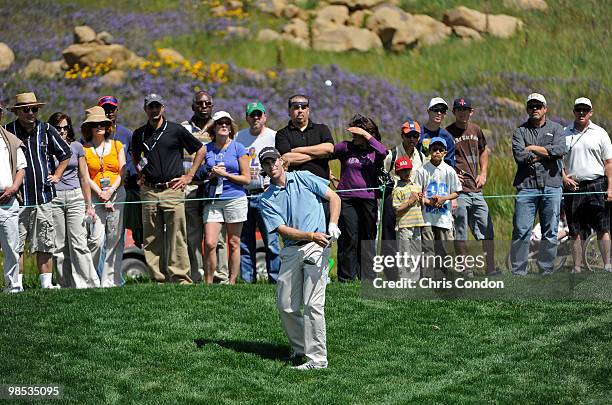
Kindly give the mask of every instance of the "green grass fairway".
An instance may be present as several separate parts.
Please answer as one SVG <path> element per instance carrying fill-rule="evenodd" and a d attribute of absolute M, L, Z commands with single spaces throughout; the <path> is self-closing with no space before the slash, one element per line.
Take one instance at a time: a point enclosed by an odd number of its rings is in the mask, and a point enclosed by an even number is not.
<path fill-rule="evenodd" d="M 64 386 L 64 400 L 91 403 L 225 403 L 242 402 L 265 403 L 568 403 L 605 403 L 612 397 L 612 303 L 600 301 L 451 301 L 361 300 L 358 284 L 343 285 L 335 283 L 328 287 L 327 316 L 330 369 L 305 373 L 292 370 L 278 358 L 290 352 L 275 309 L 274 287 L 265 285 L 212 286 L 179 286 L 144 284 L 109 290 L 51 291 L 33 290 L 17 295 L 0 295 L 1 324 L 0 384 L 58 384 Z"/>

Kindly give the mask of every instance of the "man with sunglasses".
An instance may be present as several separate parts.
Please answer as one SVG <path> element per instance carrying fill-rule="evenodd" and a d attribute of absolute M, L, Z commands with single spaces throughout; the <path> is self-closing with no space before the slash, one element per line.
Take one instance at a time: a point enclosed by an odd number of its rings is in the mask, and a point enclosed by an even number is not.
<path fill-rule="evenodd" d="M 142 179 L 142 198 L 144 202 L 142 208 L 145 258 L 155 282 L 174 282 L 182 284 L 191 284 L 189 273 L 190 266 L 186 238 L 186 221 L 184 203 L 184 187 L 190 183 L 202 163 L 205 153 L 205 146 L 180 124 L 168 121 L 164 118 L 165 102 L 159 94 L 151 93 L 144 98 L 144 110 L 147 116 L 147 123 L 134 132 L 132 153 L 134 163 Z M 191 169 L 186 174 L 183 165 L 183 156 L 185 151 L 196 154 Z M 167 263 L 167 272 L 163 272 L 163 263 Z"/>
<path fill-rule="evenodd" d="M 526 110 L 529 118 L 512 133 L 512 150 L 517 169 L 513 184 L 517 189 L 513 222 L 511 253 L 511 261 L 512 273 L 516 275 L 527 275 L 527 270 L 529 242 L 536 214 L 539 214 L 542 231 L 542 240 L 539 247 L 538 264 L 542 275 L 552 274 L 558 245 L 557 236 L 562 190 L 562 160 L 567 150 L 562 126 L 546 118 L 547 104 L 545 97 L 538 93 L 532 93 L 527 97 Z"/>
<path fill-rule="evenodd" d="M 454 100 L 452 111 L 455 117 L 455 122 L 445 128 L 453 136 L 455 145 L 455 168 L 462 186 L 462 190 L 457 201 L 457 207 L 454 213 L 455 245 L 457 255 L 466 255 L 467 232 L 468 224 L 475 239 L 483 241 L 483 248 L 486 253 L 487 276 L 491 276 L 499 274 L 495 269 L 494 240 L 493 224 L 489 211 L 488 205 L 483 196 L 482 190 L 487 180 L 488 158 L 487 142 L 483 132 L 479 126 L 470 121 L 474 113 L 471 100 L 465 97 L 459 97 Z M 473 277 L 472 269 L 467 269 L 465 274 L 469 277 Z"/>
<path fill-rule="evenodd" d="M 428 115 L 428 119 L 421 129 L 421 138 L 417 146 L 418 149 L 427 156 L 430 156 L 429 147 L 432 138 L 439 137 L 444 139 L 447 145 L 447 152 L 444 158 L 445 162 L 453 168 L 455 165 L 455 147 L 453 137 L 443 128 L 441 126 L 448 109 L 448 105 L 444 99 L 440 97 L 435 97 L 430 100 L 427 111 Z"/>
<path fill-rule="evenodd" d="M 270 183 L 269 178 L 261 174 L 261 167 L 258 154 L 266 147 L 274 147 L 275 143 L 276 132 L 266 126 L 267 116 L 265 107 L 261 102 L 256 101 L 246 104 L 246 121 L 250 127 L 237 132 L 236 141 L 242 144 L 247 149 L 251 179 L 250 184 L 245 187 L 249 200 L 248 214 L 247 219 L 243 224 L 241 239 L 241 278 L 248 283 L 256 283 L 256 228 L 259 228 L 266 250 L 266 264 L 269 283 L 276 283 L 280 266 L 278 237 L 276 233 L 269 233 L 266 229 L 265 224 L 261 215 L 260 202 L 261 195 Z"/>
<path fill-rule="evenodd" d="M 202 247 L 202 241 L 204 237 L 203 209 L 205 202 L 199 199 L 203 197 L 203 173 L 201 168 L 196 174 L 193 181 L 185 187 L 185 214 L 187 218 L 187 240 L 188 252 L 191 265 L 191 277 L 194 282 L 202 281 L 204 273 L 204 261 Z M 200 90 L 194 94 L 191 106 L 193 113 L 192 118 L 181 123 L 189 132 L 204 144 L 211 141 L 209 132 L 213 125 L 212 114 L 214 104 L 212 96 L 206 91 Z M 229 282 L 228 262 L 226 246 L 227 233 L 225 225 L 223 225 L 219 236 L 217 247 L 218 262 L 214 277 L 222 283 Z M 185 173 L 189 171 L 193 164 L 195 154 L 184 153 L 183 162 Z"/>
<path fill-rule="evenodd" d="M 608 133 L 601 127 L 593 123 L 590 119 L 593 113 L 591 100 L 585 97 L 581 97 L 575 100 L 573 110 L 575 122 L 564 129 L 565 141 L 568 151 L 564 159 L 563 182 L 566 191 L 565 200 L 565 209 L 568 222 L 570 235 L 574 242 L 573 256 L 574 266 L 571 273 L 580 273 L 582 264 L 582 245 L 591 228 L 596 231 L 598 240 L 604 242 L 599 244 L 605 271 L 612 272 L 610 261 L 610 201 L 612 201 L 612 145 Z"/>
<path fill-rule="evenodd" d="M 26 161 L 32 164 L 25 169 L 25 176 L 22 187 L 24 200 L 19 217 L 19 235 L 20 271 L 23 275 L 23 256 L 26 240 L 30 239 L 30 251 L 36 254 L 40 280 L 42 288 L 59 288 L 52 284 L 52 254 L 55 248 L 55 231 L 54 227 L 51 202 L 56 193 L 54 185 L 59 182 L 68 164 L 72 153 L 70 147 L 62 138 L 54 127 L 38 120 L 39 108 L 46 103 L 38 102 L 34 93 L 16 94 L 16 100 L 11 109 L 17 116 L 17 120 L 7 124 L 5 128 L 23 142 Z M 54 157 L 58 160 L 57 168 Z"/>

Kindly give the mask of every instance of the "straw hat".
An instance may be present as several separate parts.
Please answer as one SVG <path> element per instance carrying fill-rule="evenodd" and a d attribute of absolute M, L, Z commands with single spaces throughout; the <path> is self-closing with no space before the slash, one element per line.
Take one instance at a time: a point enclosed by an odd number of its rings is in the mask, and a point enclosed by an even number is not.
<path fill-rule="evenodd" d="M 99 106 L 95 106 L 86 110 L 86 117 L 81 126 L 82 127 L 90 123 L 108 123 L 109 125 L 113 122 L 105 115 L 105 112 L 103 108 Z"/>
<path fill-rule="evenodd" d="M 22 107 L 31 106 L 41 106 L 47 103 L 38 102 L 36 96 L 32 91 L 28 93 L 20 93 L 15 96 L 15 101 L 14 105 L 10 109 L 13 111 L 18 108 Z"/>

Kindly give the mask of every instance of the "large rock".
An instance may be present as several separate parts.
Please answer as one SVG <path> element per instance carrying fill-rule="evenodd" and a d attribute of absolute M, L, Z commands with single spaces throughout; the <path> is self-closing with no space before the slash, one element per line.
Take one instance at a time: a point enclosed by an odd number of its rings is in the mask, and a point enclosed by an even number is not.
<path fill-rule="evenodd" d="M 127 73 L 122 70 L 112 70 L 107 73 L 99 79 L 100 84 L 111 87 L 120 87 L 124 85 L 127 78 Z"/>
<path fill-rule="evenodd" d="M 340 25 L 345 25 L 349 18 L 349 11 L 348 7 L 341 5 L 329 5 L 318 10 L 314 22 L 314 29 L 322 30 L 327 28 L 331 26 Z"/>
<path fill-rule="evenodd" d="M 384 2 L 384 0 L 329 0 L 329 3 L 335 5 L 344 5 L 352 10 L 357 9 L 369 9 L 374 7 Z"/>
<path fill-rule="evenodd" d="M 257 40 L 259 41 L 266 42 L 275 41 L 280 39 L 280 34 L 277 32 L 271 29 L 266 28 L 261 30 L 260 30 L 257 35 Z"/>
<path fill-rule="evenodd" d="M 182 54 L 175 50 L 171 48 L 158 48 L 157 51 L 159 58 L 170 63 L 178 64 L 182 64 L 187 60 Z"/>
<path fill-rule="evenodd" d="M 452 29 L 455 35 L 457 35 L 457 36 L 465 41 L 474 40 L 481 40 L 483 39 L 481 34 L 477 31 L 471 28 L 466 27 L 462 26 L 454 26 Z"/>
<path fill-rule="evenodd" d="M 33 59 L 22 69 L 21 73 L 24 78 L 29 78 L 35 76 L 47 78 L 55 78 L 59 77 L 63 74 L 62 65 L 62 61 L 47 62 L 40 59 Z"/>
<path fill-rule="evenodd" d="M 7 44 L 0 42 L 0 71 L 4 71 L 8 69 L 12 64 L 14 62 L 15 58 L 14 52 L 12 50 Z"/>
<path fill-rule="evenodd" d="M 397 31 L 405 27 L 409 20 L 411 15 L 405 12 L 401 9 L 397 7 L 386 5 L 377 7 L 372 15 L 367 19 L 366 27 L 377 34 L 380 38 L 385 48 L 391 48 L 393 37 Z"/>
<path fill-rule="evenodd" d="M 94 43 L 86 44 L 72 44 L 62 52 L 65 62 L 71 67 L 77 64 L 82 67 L 86 66 L 93 67 L 97 64 L 105 63 L 110 59 L 112 62 L 112 66 L 117 68 L 130 67 L 141 62 L 143 59 L 138 56 L 124 46 L 119 44 L 106 45 L 102 45 Z"/>
<path fill-rule="evenodd" d="M 294 4 L 289 4 L 284 8 L 282 12 L 282 16 L 286 19 L 290 19 L 297 18 L 301 19 L 305 21 L 308 19 L 308 13 L 303 9 L 299 7 Z"/>
<path fill-rule="evenodd" d="M 281 17 L 283 9 L 287 6 L 287 0 L 258 0 L 253 3 L 254 7 L 261 11 L 265 13 L 272 14 L 278 17 Z"/>
<path fill-rule="evenodd" d="M 534 10 L 545 11 L 549 8 L 545 0 L 504 0 L 503 4 L 507 7 L 510 7 L 523 10 Z"/>
<path fill-rule="evenodd" d="M 113 35 L 106 31 L 105 31 L 98 33 L 96 36 L 96 42 L 107 45 L 114 43 L 114 39 Z"/>
<path fill-rule="evenodd" d="M 495 37 L 504 39 L 509 38 L 514 35 L 517 31 L 523 28 L 524 24 L 520 19 L 511 16 L 505 15 L 488 15 L 488 22 L 487 33 Z"/>
<path fill-rule="evenodd" d="M 485 32 L 487 27 L 487 15 L 476 10 L 470 9 L 464 6 L 460 6 L 446 11 L 443 16 L 443 21 L 446 25 L 455 26 L 463 26 L 468 27 L 480 32 Z"/>
<path fill-rule="evenodd" d="M 309 31 L 308 24 L 304 21 L 298 18 L 294 18 L 294 19 L 284 26 L 282 30 L 283 34 L 296 38 L 300 38 L 305 40 L 309 40 Z"/>
<path fill-rule="evenodd" d="M 341 52 L 353 50 L 361 51 L 378 50 L 383 48 L 381 40 L 376 34 L 371 31 L 354 27 L 342 26 L 338 26 L 320 32 L 315 35 L 313 39 L 313 49 L 321 51 L 326 51 Z"/>
<path fill-rule="evenodd" d="M 358 28 L 362 28 L 365 26 L 365 22 L 367 18 L 373 14 L 372 11 L 368 10 L 356 10 L 350 14 L 348 22 L 348 25 L 358 27 Z"/>
<path fill-rule="evenodd" d="M 390 49 L 397 52 L 401 52 L 407 48 L 427 46 L 433 45 L 445 41 L 452 31 L 451 28 L 427 15 L 414 15 L 409 18 L 408 23 L 398 29 L 392 39 Z"/>
<path fill-rule="evenodd" d="M 84 25 L 82 26 L 78 26 L 74 27 L 73 34 L 75 44 L 81 44 L 88 43 L 92 42 L 96 40 L 96 32 L 89 26 Z"/>

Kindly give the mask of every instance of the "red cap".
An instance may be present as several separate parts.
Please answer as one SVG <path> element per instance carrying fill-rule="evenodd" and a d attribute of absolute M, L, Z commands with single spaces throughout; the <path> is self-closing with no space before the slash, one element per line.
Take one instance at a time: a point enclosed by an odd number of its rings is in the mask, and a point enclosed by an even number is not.
<path fill-rule="evenodd" d="M 400 156 L 395 162 L 395 171 L 397 172 L 401 170 L 408 169 L 412 169 L 413 165 L 411 161 L 408 157 L 404 156 Z"/>
<path fill-rule="evenodd" d="M 112 96 L 102 96 L 98 101 L 98 106 L 102 106 L 106 104 L 109 104 L 115 106 L 115 107 L 118 106 L 118 101 L 116 97 Z"/>

